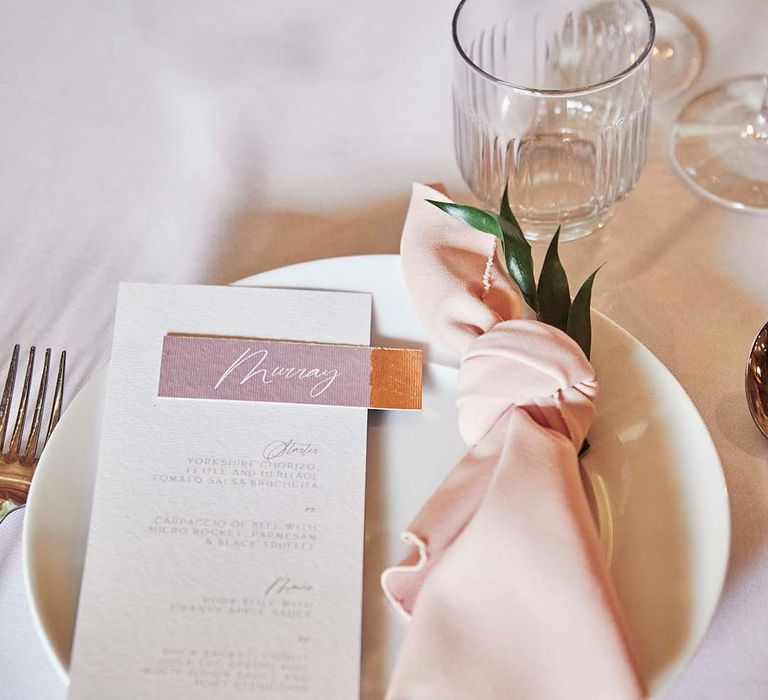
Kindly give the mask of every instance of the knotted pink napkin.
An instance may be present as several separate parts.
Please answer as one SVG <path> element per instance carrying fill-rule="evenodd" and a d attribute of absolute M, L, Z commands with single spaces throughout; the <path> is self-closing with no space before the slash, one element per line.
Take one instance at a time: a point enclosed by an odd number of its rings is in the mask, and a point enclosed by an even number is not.
<path fill-rule="evenodd" d="M 592 367 L 576 343 L 559 330 L 535 321 L 521 319 L 521 298 L 495 255 L 495 239 L 455 220 L 424 200 L 447 199 L 435 190 L 415 184 L 401 243 L 402 264 L 411 297 L 432 338 L 462 356 L 458 391 L 459 429 L 470 450 L 421 510 L 403 538 L 415 548 L 411 556 L 381 576 L 386 594 L 411 621 L 387 695 L 396 699 L 562 699 L 619 700 L 644 697 L 645 689 L 635 664 L 579 474 L 577 452 L 593 420 L 597 384 Z"/>

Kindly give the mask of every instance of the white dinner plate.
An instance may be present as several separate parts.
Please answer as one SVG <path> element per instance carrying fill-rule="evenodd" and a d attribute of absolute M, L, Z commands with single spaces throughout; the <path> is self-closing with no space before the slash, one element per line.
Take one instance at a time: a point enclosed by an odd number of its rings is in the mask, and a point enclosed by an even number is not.
<path fill-rule="evenodd" d="M 594 313 L 593 358 L 601 386 L 597 417 L 589 436 L 592 446 L 584 462 L 597 491 L 609 495 L 610 527 L 603 523 L 604 542 L 612 554 L 611 570 L 628 622 L 642 671 L 656 697 L 664 693 L 686 665 L 703 636 L 715 610 L 725 576 L 730 542 L 729 506 L 721 465 L 706 427 L 686 393 L 665 367 L 640 343 L 605 317 Z M 366 698 L 381 698 L 406 624 L 389 606 L 379 588 L 379 573 L 405 553 L 398 534 L 466 449 L 457 435 L 455 406 L 456 358 L 428 343 L 405 290 L 398 256 L 362 256 L 309 262 L 257 275 L 237 284 L 372 292 L 374 301 L 373 343 L 386 346 L 425 346 L 427 353 L 423 412 L 370 412 L 366 506 L 362 695 Z M 39 464 L 27 506 L 24 545 L 26 583 L 35 621 L 52 661 L 66 681 L 84 556 L 106 380 L 104 369 L 92 377 L 64 415 Z M 125 508 L 131 509 L 131 494 L 125 494 Z"/>

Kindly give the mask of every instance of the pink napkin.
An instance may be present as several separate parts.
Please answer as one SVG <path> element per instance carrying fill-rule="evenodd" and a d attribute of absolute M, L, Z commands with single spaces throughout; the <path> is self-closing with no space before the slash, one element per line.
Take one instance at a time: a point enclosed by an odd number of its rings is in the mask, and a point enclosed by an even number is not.
<path fill-rule="evenodd" d="M 427 187 L 415 184 L 401 243 L 403 268 L 411 297 L 432 338 L 462 356 L 458 390 L 459 430 L 470 449 L 422 509 L 403 537 L 415 550 L 401 565 L 385 570 L 381 580 L 388 597 L 411 621 L 388 691 L 389 699 L 499 698 L 620 700 L 645 696 L 581 481 L 577 452 L 594 418 L 597 384 L 592 366 L 574 341 L 554 327 L 521 319 L 521 298 L 495 255 L 495 239 L 455 220 L 424 200 L 447 198 Z"/>

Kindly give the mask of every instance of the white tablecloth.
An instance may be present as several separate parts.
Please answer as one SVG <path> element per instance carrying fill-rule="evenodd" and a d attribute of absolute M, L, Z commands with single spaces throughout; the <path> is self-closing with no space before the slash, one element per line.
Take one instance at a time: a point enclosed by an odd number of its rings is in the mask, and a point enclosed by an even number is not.
<path fill-rule="evenodd" d="M 108 356 L 115 289 L 119 280 L 224 283 L 283 264 L 336 255 L 396 251 L 411 180 L 444 180 L 455 191 L 463 190 L 452 153 L 450 93 L 452 0 L 391 0 L 386 3 L 326 0 L 212 2 L 189 0 L 114 2 L 1 1 L 0 14 L 0 353 L 3 363 L 14 342 L 69 350 L 68 397 Z M 733 547 L 730 572 L 720 608 L 702 649 L 672 695 L 676 698 L 768 698 L 768 445 L 752 426 L 743 397 L 743 361 L 754 334 L 768 316 L 768 219 L 728 212 L 693 195 L 675 176 L 666 158 L 665 141 L 678 101 L 657 108 L 648 165 L 640 184 L 603 231 L 563 249 L 575 279 L 607 259 L 595 290 L 595 305 L 644 342 L 677 375 L 708 423 L 725 467 L 733 513 Z M 56 700 L 66 695 L 35 634 L 24 596 L 20 558 L 21 516 L 13 515 L 0 528 L 0 699 Z M 701 2 L 680 2 L 696 18 L 708 42 L 707 60 L 694 91 L 729 76 L 768 71 L 768 1 Z"/>

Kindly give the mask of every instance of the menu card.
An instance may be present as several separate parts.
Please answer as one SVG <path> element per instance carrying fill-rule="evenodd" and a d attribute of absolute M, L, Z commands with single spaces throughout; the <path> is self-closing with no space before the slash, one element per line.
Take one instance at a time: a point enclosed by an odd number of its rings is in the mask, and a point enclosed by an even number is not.
<path fill-rule="evenodd" d="M 366 294 L 254 288 L 143 285 L 126 284 L 120 290 L 87 554 L 76 626 L 71 669 L 70 700 L 149 700 L 231 698 L 354 698 L 359 693 L 366 430 L 365 407 L 162 396 L 159 392 L 165 345 L 176 334 L 207 337 L 254 338 L 366 345 L 370 342 L 371 298 Z M 248 369 L 223 351 L 205 362 L 219 362 L 230 383 Z M 322 381 L 317 372 L 309 387 Z M 199 376 L 211 374 L 207 365 Z"/>

